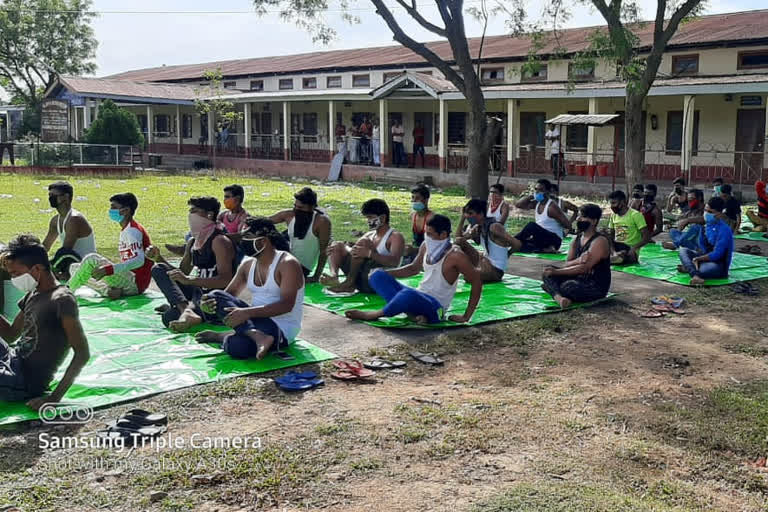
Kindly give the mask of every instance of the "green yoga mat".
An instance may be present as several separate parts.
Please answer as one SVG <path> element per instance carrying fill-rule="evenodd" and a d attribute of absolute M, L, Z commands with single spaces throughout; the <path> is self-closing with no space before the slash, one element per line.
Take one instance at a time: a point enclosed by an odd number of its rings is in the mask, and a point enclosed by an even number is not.
<path fill-rule="evenodd" d="M 757 241 L 768 242 L 768 238 L 765 232 L 756 232 L 751 230 L 755 227 L 754 226 L 750 219 L 745 215 L 742 218 L 741 226 L 742 232 L 734 236 L 734 238 L 739 239 L 744 239 L 748 240 Z"/>
<path fill-rule="evenodd" d="M 484 284 L 481 299 L 477 309 L 468 325 L 473 325 L 562 311 L 555 301 L 541 289 L 541 281 L 518 276 L 506 275 L 501 283 Z M 343 297 L 330 295 L 324 291 L 322 285 L 312 283 L 306 287 L 304 303 L 342 316 L 345 311 L 352 309 L 373 310 L 382 308 L 386 302 L 379 296 L 374 294 L 359 294 Z M 399 328 L 436 329 L 467 326 L 451 322 L 424 325 L 412 322 L 404 315 L 390 318 L 384 318 L 366 323 L 378 327 Z M 470 286 L 461 280 L 451 308 L 446 316 L 453 314 L 464 314 L 470 295 Z M 399 280 L 407 286 L 416 288 L 423 277 L 421 275 Z M 575 304 L 571 308 L 585 307 L 595 303 Z"/>
<path fill-rule="evenodd" d="M 216 346 L 196 343 L 192 334 L 175 334 L 164 328 L 154 308 L 164 302 L 158 294 L 113 301 L 97 298 L 79 298 L 81 320 L 88 338 L 92 358 L 64 397 L 64 401 L 85 405 L 93 408 L 111 405 L 181 388 L 249 374 L 258 373 L 332 359 L 335 355 L 299 339 L 286 351 L 296 359 L 286 362 L 271 355 L 262 360 L 236 360 L 225 354 Z M 38 414 L 22 403 L 0 402 L 0 425 L 35 419 L 39 419 Z M 68 360 L 60 369 L 57 379 L 61 377 L 67 366 Z"/>

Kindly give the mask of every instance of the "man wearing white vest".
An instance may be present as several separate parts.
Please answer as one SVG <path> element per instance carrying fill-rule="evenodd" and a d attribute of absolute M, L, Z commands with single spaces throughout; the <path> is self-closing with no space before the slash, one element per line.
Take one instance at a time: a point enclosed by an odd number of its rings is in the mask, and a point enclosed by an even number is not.
<path fill-rule="evenodd" d="M 44 247 L 48 252 L 58 239 L 62 245 L 51 260 L 52 266 L 57 278 L 65 280 L 69 279 L 69 264 L 81 261 L 85 256 L 96 252 L 95 237 L 91 226 L 83 214 L 72 207 L 73 197 L 73 188 L 71 183 L 60 181 L 48 185 L 48 198 L 50 206 L 56 210 L 57 214 L 50 220 L 48 232 L 43 242 Z"/>
<path fill-rule="evenodd" d="M 536 184 L 534 195 L 530 195 L 517 202 L 515 206 L 520 209 L 534 209 L 535 222 L 528 223 L 515 237 L 522 245 L 518 252 L 556 253 L 560 248 L 565 231 L 571 231 L 571 221 L 566 216 L 555 201 L 550 198 L 551 184 L 548 179 L 539 179 Z"/>

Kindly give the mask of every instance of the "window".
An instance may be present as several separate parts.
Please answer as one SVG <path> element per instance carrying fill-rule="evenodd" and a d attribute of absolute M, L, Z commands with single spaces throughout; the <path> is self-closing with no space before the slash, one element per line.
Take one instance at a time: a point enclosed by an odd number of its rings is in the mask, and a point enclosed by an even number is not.
<path fill-rule="evenodd" d="M 340 76 L 329 76 L 326 80 L 326 87 L 329 88 L 341 88 L 342 86 L 342 77 Z"/>
<path fill-rule="evenodd" d="M 141 132 L 143 133 L 147 133 L 147 116 L 145 115 L 137 115 L 137 120 L 140 127 Z"/>
<path fill-rule="evenodd" d="M 234 81 L 225 81 L 227 82 L 223 82 L 223 87 L 226 89 L 232 89 L 236 88 L 236 82 Z"/>
<path fill-rule="evenodd" d="M 424 131 L 424 146 L 434 146 L 433 137 L 433 123 L 432 121 L 433 113 L 429 112 L 415 112 L 414 115 L 414 130 L 419 121 Z"/>
<path fill-rule="evenodd" d="M 404 72 L 403 71 L 399 71 L 397 72 L 388 72 L 384 73 L 383 79 L 384 83 L 388 82 L 401 76 Z"/>
<path fill-rule="evenodd" d="M 316 89 L 317 87 L 317 79 L 313 77 L 309 77 L 311 78 L 304 78 L 302 82 L 302 85 L 303 89 Z"/>
<path fill-rule="evenodd" d="M 159 136 L 163 134 L 170 134 L 171 130 L 171 121 L 169 115 L 155 115 L 155 125 L 154 127 L 157 134 Z"/>
<path fill-rule="evenodd" d="M 250 83 L 250 90 L 253 91 L 263 91 L 264 89 L 264 81 L 262 80 L 251 80 Z"/>
<path fill-rule="evenodd" d="M 567 127 L 566 142 L 566 150 L 572 150 L 577 149 L 582 150 L 586 150 L 588 145 L 587 141 L 588 139 L 588 126 L 584 125 L 571 125 Z M 569 111 L 568 114 L 581 115 L 589 113 L 584 111 Z"/>
<path fill-rule="evenodd" d="M 666 150 L 666 154 L 680 154 L 682 149 L 683 133 L 683 111 L 669 111 L 667 117 Z M 693 123 L 693 141 L 692 154 L 696 155 L 698 150 L 699 120 L 699 111 L 695 111 Z"/>
<path fill-rule="evenodd" d="M 279 90 L 292 90 L 293 88 L 293 79 L 280 79 L 279 82 Z"/>
<path fill-rule="evenodd" d="M 272 116 L 271 112 L 263 112 L 261 115 L 261 129 L 260 134 L 272 134 Z"/>
<path fill-rule="evenodd" d="M 185 113 L 182 117 L 182 138 L 192 138 L 192 130 L 193 116 Z"/>
<path fill-rule="evenodd" d="M 484 68 L 481 72 L 481 77 L 483 82 L 503 81 L 505 76 L 504 68 Z"/>
<path fill-rule="evenodd" d="M 447 142 L 450 144 L 464 144 L 466 141 L 465 133 L 466 125 L 466 113 L 462 112 L 449 112 L 447 121 L 448 125 L 448 129 Z"/>
<path fill-rule="evenodd" d="M 699 63 L 699 57 L 698 53 L 693 55 L 677 55 L 672 57 L 672 75 L 693 75 L 698 73 Z"/>
<path fill-rule="evenodd" d="M 370 87 L 370 75 L 366 74 L 364 75 L 353 75 L 352 80 L 352 87 Z"/>
<path fill-rule="evenodd" d="M 303 141 L 306 142 L 317 142 L 318 128 L 318 117 L 317 113 L 302 113 Z"/>
<path fill-rule="evenodd" d="M 521 79 L 524 82 L 547 81 L 547 64 L 539 64 L 535 66 L 535 69 L 524 68 L 522 72 Z"/>
<path fill-rule="evenodd" d="M 546 113 L 540 112 L 520 112 L 520 146 L 531 145 L 535 147 L 545 147 L 545 127 Z"/>
<path fill-rule="evenodd" d="M 594 78 L 595 74 L 595 68 L 594 64 L 582 65 L 581 66 L 570 63 L 569 66 L 569 76 L 574 80 L 590 80 Z"/>
<path fill-rule="evenodd" d="M 738 69 L 755 69 L 768 68 L 768 50 L 762 50 L 760 51 L 740 52 L 738 55 Z"/>

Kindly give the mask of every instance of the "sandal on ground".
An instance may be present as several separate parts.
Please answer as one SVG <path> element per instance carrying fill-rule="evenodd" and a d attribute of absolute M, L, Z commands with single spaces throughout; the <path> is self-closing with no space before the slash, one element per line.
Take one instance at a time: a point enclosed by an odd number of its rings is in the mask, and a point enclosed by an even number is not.
<path fill-rule="evenodd" d="M 751 247 L 749 252 L 751 255 L 755 255 L 758 256 L 762 255 L 762 251 L 760 247 L 756 245 Z"/>
<path fill-rule="evenodd" d="M 746 282 L 741 282 L 733 285 L 731 288 L 735 293 L 737 293 L 749 296 L 758 296 L 760 292 L 759 288 L 755 287 L 752 283 Z"/>
<path fill-rule="evenodd" d="M 668 304 L 656 304 L 658 305 L 653 305 L 652 309 L 660 312 L 667 313 L 671 313 L 679 315 L 683 315 L 686 313 L 684 310 L 676 308 Z"/>
<path fill-rule="evenodd" d="M 131 423 L 142 426 L 167 426 L 168 422 L 167 414 L 155 413 L 141 409 L 131 409 L 121 417 L 121 420 L 125 420 Z M 118 420 L 118 425 L 120 421 Z"/>
<path fill-rule="evenodd" d="M 406 361 L 391 361 L 378 358 L 364 364 L 364 367 L 371 370 L 380 370 L 395 369 L 402 368 L 406 366 Z"/>
<path fill-rule="evenodd" d="M 756 246 L 749 245 L 745 245 L 735 250 L 737 252 L 745 254 L 750 254 L 753 247 L 758 247 Z"/>
<path fill-rule="evenodd" d="M 443 365 L 444 361 L 438 358 L 435 353 L 430 354 L 426 354 L 418 352 L 411 352 L 409 355 L 416 360 L 422 363 L 435 366 Z"/>
<path fill-rule="evenodd" d="M 664 312 L 653 309 L 644 312 L 640 314 L 640 317 L 645 318 L 658 318 L 663 317 L 665 316 Z"/>
<path fill-rule="evenodd" d="M 324 381 L 318 378 L 315 372 L 307 371 L 309 372 L 296 373 L 290 372 L 280 377 L 275 378 L 274 381 L 279 388 L 285 391 L 306 391 L 324 385 Z"/>
<path fill-rule="evenodd" d="M 354 379 L 362 379 L 374 376 L 376 374 L 372 370 L 364 368 L 361 362 L 356 360 L 351 361 L 343 360 L 336 360 L 332 364 L 341 371 L 335 373 L 344 374 L 352 374 Z M 342 380 L 351 380 L 346 375 L 342 375 Z"/>

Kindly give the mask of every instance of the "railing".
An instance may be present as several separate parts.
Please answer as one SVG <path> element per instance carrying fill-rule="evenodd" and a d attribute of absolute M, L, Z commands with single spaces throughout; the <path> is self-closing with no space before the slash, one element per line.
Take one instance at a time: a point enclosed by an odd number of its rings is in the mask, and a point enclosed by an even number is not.
<path fill-rule="evenodd" d="M 318 136 L 311 136 L 301 134 L 290 136 L 290 149 L 289 154 L 290 160 L 295 161 L 329 162 L 329 149 L 327 141 L 320 141 Z"/>
<path fill-rule="evenodd" d="M 466 144 L 448 144 L 447 151 L 447 158 L 446 171 L 454 173 L 463 173 L 467 172 L 468 164 L 468 156 L 469 152 Z M 497 145 L 492 148 L 490 156 L 489 165 L 491 174 L 498 174 L 504 172 L 507 166 L 507 147 L 502 145 Z"/>
<path fill-rule="evenodd" d="M 22 163 L 31 166 L 41 167 L 74 166 L 132 166 L 141 153 L 132 146 L 124 145 L 106 145 L 71 143 L 16 142 L 14 146 L 15 158 L 18 166 Z"/>
<path fill-rule="evenodd" d="M 369 137 L 348 136 L 343 137 L 336 137 L 337 145 L 336 150 L 341 151 L 345 150 L 345 163 L 357 165 L 373 165 L 373 146 L 372 141 Z"/>
<path fill-rule="evenodd" d="M 283 135 L 277 134 L 275 135 L 251 135 L 251 149 L 250 154 L 251 158 L 264 159 L 283 160 L 284 156 Z"/>

